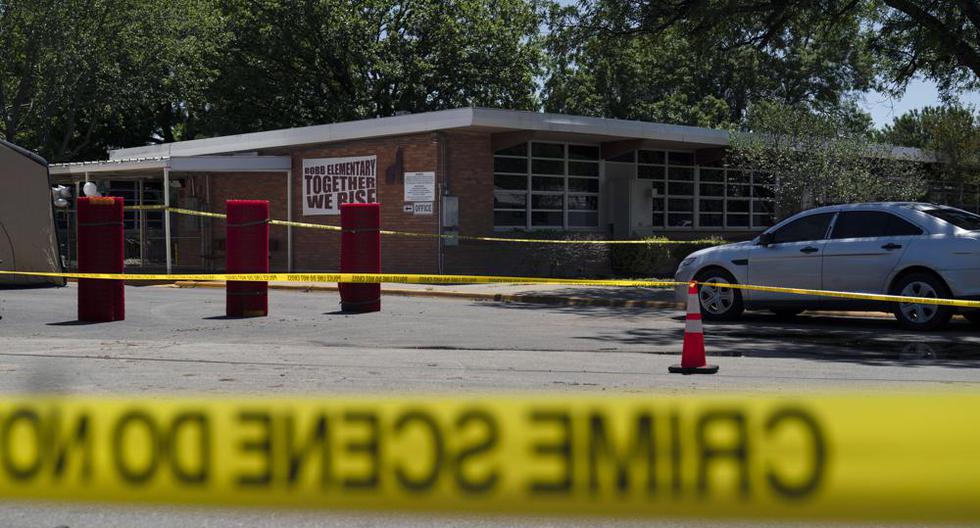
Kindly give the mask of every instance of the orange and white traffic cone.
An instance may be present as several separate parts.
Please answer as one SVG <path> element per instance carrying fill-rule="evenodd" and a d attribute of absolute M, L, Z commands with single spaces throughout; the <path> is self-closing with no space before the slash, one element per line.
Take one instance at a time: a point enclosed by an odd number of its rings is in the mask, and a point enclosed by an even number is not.
<path fill-rule="evenodd" d="M 720 368 L 716 365 L 707 365 L 705 351 L 702 319 L 698 294 L 697 283 L 691 281 L 689 285 L 687 311 L 681 363 L 669 367 L 669 373 L 694 374 L 716 374 Z"/>

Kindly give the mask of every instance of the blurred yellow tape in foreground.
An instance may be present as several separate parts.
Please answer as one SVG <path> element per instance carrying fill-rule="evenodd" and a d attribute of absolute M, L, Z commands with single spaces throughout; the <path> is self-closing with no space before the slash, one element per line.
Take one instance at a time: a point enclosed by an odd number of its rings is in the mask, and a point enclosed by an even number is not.
<path fill-rule="evenodd" d="M 831 395 L 691 397 L 496 396 L 424 396 L 213 399 L 173 398 L 7 397 L 0 405 L 0 493 L 7 498 L 426 511 L 585 514 L 662 517 L 838 519 L 869 520 L 976 521 L 980 516 L 980 395 Z"/>

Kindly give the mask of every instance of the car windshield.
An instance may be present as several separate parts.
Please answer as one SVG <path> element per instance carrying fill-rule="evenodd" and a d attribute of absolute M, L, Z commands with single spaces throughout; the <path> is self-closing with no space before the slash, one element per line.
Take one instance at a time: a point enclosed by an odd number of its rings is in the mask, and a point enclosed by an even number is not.
<path fill-rule="evenodd" d="M 924 212 L 954 225 L 962 229 L 973 231 L 980 230 L 980 215 L 979 215 L 956 209 L 946 208 L 925 209 Z"/>

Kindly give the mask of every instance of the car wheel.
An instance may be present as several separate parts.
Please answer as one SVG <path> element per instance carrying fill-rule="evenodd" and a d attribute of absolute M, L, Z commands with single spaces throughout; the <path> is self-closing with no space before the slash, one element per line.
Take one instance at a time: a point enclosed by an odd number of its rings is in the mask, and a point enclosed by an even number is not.
<path fill-rule="evenodd" d="M 734 320 L 741 316 L 744 307 L 740 291 L 732 288 L 725 288 L 720 285 L 737 283 L 733 276 L 723 269 L 711 268 L 701 272 L 693 279 L 699 283 L 699 299 L 702 317 L 706 320 Z"/>
<path fill-rule="evenodd" d="M 895 317 L 903 327 L 911 330 L 926 331 L 940 328 L 948 322 L 953 314 L 953 309 L 948 306 L 908 303 L 896 303 L 894 311 Z M 932 274 L 924 273 L 912 273 L 899 280 L 892 289 L 892 294 L 905 296 L 933 298 L 950 298 L 950 292 L 944 283 Z"/>
<path fill-rule="evenodd" d="M 805 309 L 789 308 L 780 308 L 778 309 L 771 309 L 770 311 L 774 314 L 776 318 L 781 319 L 789 319 L 794 317 L 802 313 Z"/>

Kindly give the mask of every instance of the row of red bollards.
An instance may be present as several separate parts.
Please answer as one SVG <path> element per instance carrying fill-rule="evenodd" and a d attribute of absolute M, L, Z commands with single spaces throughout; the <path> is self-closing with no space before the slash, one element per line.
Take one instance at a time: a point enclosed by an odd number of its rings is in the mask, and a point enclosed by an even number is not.
<path fill-rule="evenodd" d="M 123 213 L 125 200 L 118 197 L 84 197 L 78 199 L 78 268 L 80 273 L 124 273 Z M 226 274 L 269 273 L 269 202 L 264 200 L 228 200 L 227 205 L 226 230 Z M 341 209 L 341 273 L 381 273 L 380 242 L 380 203 L 367 204 L 342 204 Z M 107 322 L 125 319 L 124 282 L 120 280 L 94 279 L 80 279 L 78 290 L 78 321 Z M 268 282 L 228 281 L 226 288 L 226 316 L 231 317 L 268 316 Z M 380 311 L 380 284 L 352 284 L 340 283 L 341 311 L 357 313 Z"/>

